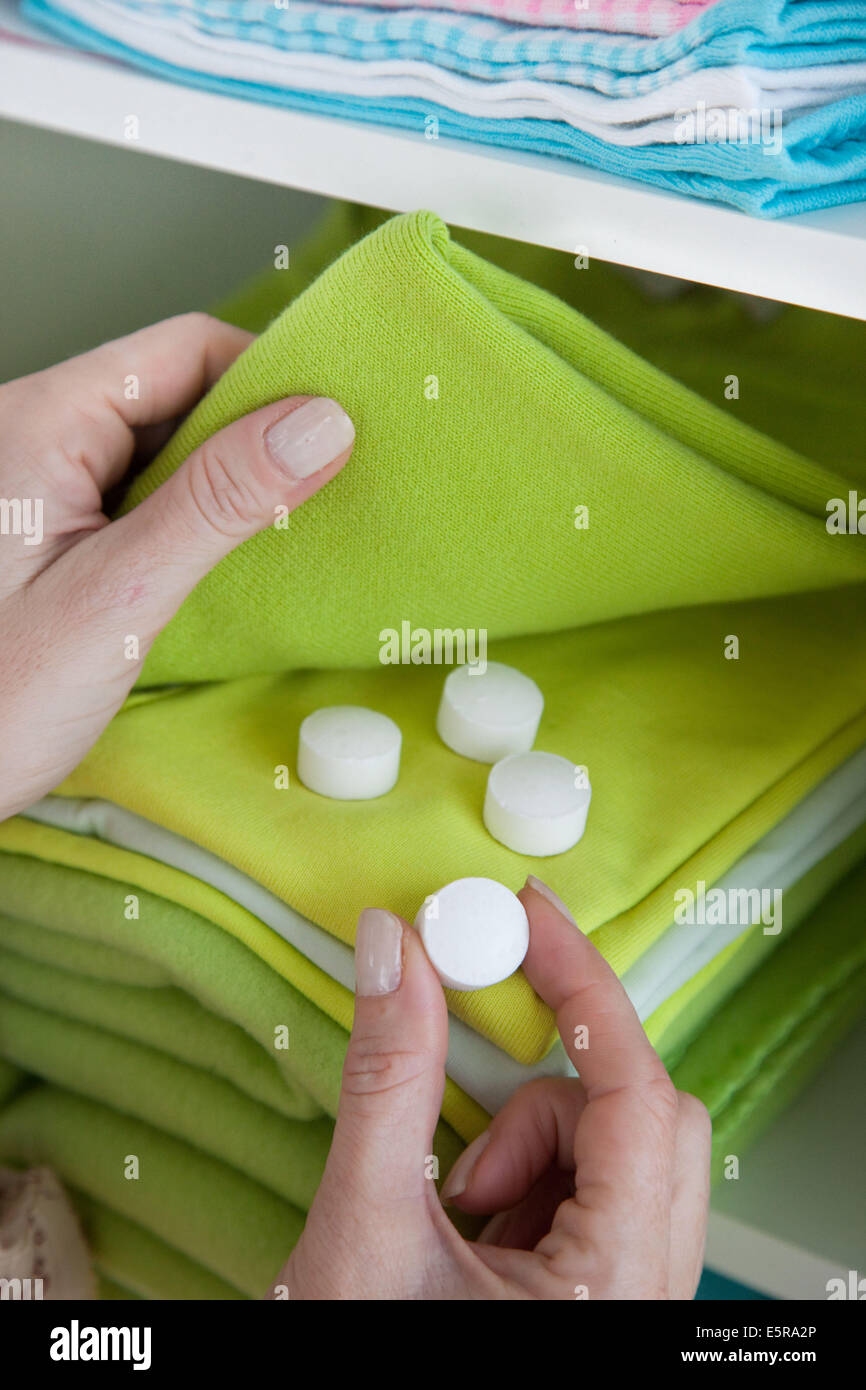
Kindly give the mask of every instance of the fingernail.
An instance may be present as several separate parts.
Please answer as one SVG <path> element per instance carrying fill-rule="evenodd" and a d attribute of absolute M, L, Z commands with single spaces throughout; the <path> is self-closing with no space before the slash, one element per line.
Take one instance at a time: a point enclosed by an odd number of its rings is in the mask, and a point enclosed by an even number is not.
<path fill-rule="evenodd" d="M 266 446 L 278 465 L 295 480 L 302 480 L 315 474 L 347 449 L 354 442 L 355 432 L 351 419 L 337 402 L 326 398 L 313 398 L 284 416 L 269 427 L 264 436 Z"/>
<path fill-rule="evenodd" d="M 472 1172 L 481 1154 L 490 1142 L 491 1135 L 488 1129 L 472 1141 L 460 1156 L 450 1171 L 441 1191 L 441 1201 L 446 1204 L 463 1193 L 467 1186 Z"/>
<path fill-rule="evenodd" d="M 576 921 L 566 906 L 553 890 L 533 875 L 528 875 L 525 885 L 544 897 L 570 924 L 577 927 Z"/>
<path fill-rule="evenodd" d="M 360 913 L 356 933 L 355 962 L 356 995 L 371 996 L 389 994 L 400 986 L 402 974 L 402 924 L 392 913 L 376 908 L 367 908 Z"/>

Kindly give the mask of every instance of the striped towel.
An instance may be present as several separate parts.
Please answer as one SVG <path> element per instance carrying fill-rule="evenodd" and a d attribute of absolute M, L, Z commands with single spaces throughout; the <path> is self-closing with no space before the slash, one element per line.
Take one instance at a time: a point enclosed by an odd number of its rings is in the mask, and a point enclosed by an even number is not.
<path fill-rule="evenodd" d="M 470 76 L 501 80 L 529 78 L 574 83 L 614 96 L 634 96 L 664 87 L 673 79 L 702 68 L 741 64 L 769 68 L 806 67 L 866 59 L 866 0 L 720 0 L 675 34 L 657 39 L 625 38 L 614 34 L 520 27 L 491 18 L 412 9 L 384 12 L 358 6 L 293 0 L 288 10 L 239 0 L 50 0 L 34 5 L 25 0 L 24 14 L 51 10 L 104 32 L 120 19 L 169 33 L 196 31 L 203 37 L 261 43 L 283 51 L 321 53 L 361 60 L 401 59 L 433 63 Z"/>
<path fill-rule="evenodd" d="M 414 0 L 417 7 L 485 15 L 520 24 L 660 37 L 674 33 L 718 0 Z M 371 4 L 384 8 L 404 8 L 404 0 L 367 0 Z M 350 3 L 364 4 L 365 0 L 349 0 Z"/>

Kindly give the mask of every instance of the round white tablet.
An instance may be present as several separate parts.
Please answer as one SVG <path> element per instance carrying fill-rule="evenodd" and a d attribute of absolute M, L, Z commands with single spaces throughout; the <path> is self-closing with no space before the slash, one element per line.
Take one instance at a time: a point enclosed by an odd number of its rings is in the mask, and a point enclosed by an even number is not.
<path fill-rule="evenodd" d="M 494 763 L 507 755 L 532 749 L 544 705 L 542 693 L 534 681 L 514 668 L 498 662 L 490 662 L 483 672 L 469 665 L 460 666 L 450 673 L 444 684 L 437 717 L 437 732 L 444 743 L 458 754 L 481 762 Z"/>
<path fill-rule="evenodd" d="M 494 838 L 518 853 L 534 856 L 548 856 L 561 853 L 575 845 L 583 834 L 591 798 L 591 789 L 586 769 L 560 756 L 539 750 L 504 758 L 492 768 L 488 778 L 483 814 L 485 826 Z"/>
<path fill-rule="evenodd" d="M 444 985 L 457 990 L 474 990 L 497 983 L 515 972 L 525 957 L 529 943 L 529 922 L 522 904 L 512 892 L 494 880 L 477 877 L 457 879 L 429 897 L 416 916 L 415 925 L 421 936 L 428 956 Z"/>
<path fill-rule="evenodd" d="M 387 793 L 396 783 L 400 766 L 401 730 L 389 717 L 370 709 L 354 706 L 323 707 L 305 718 L 300 727 L 297 766 L 299 779 L 311 790 L 327 797 L 344 800 L 372 799 Z"/>

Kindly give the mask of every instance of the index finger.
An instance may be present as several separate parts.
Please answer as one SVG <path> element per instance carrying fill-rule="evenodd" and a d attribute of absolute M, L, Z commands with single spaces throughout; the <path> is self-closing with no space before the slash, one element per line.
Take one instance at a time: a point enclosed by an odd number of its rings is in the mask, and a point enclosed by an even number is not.
<path fill-rule="evenodd" d="M 615 1089 L 653 1083 L 667 1078 L 667 1071 L 648 1039 L 634 1007 L 614 971 L 579 928 L 571 922 L 529 880 L 519 894 L 530 920 L 530 946 L 522 968 L 535 991 L 555 1011 L 558 1030 L 570 1060 L 577 1068 L 589 1099 Z"/>
<path fill-rule="evenodd" d="M 0 407 L 8 406 L 10 418 L 23 423 L 24 436 L 17 451 L 23 462 L 13 457 L 3 460 L 4 475 L 16 468 L 24 475 L 19 483 L 4 476 L 4 490 L 25 484 L 28 457 L 43 462 L 58 451 L 58 441 L 74 441 L 74 457 L 85 464 L 101 494 L 121 479 L 135 450 L 135 429 L 171 420 L 188 412 L 252 341 L 254 335 L 202 313 L 189 313 L 153 324 L 61 363 L 4 385 L 0 391 Z"/>
<path fill-rule="evenodd" d="M 635 1287 L 667 1288 L 673 1172 L 677 1129 L 677 1094 L 665 1068 L 650 1042 L 620 980 L 588 938 L 530 880 L 520 895 L 530 919 L 530 947 L 523 966 L 532 986 L 556 1012 L 557 1024 L 569 1057 L 575 1063 L 587 1098 L 574 1135 L 575 1197 L 559 1206 L 550 1232 L 536 1249 L 577 1271 L 587 1250 L 593 1251 L 622 1297 L 633 1297 Z"/>

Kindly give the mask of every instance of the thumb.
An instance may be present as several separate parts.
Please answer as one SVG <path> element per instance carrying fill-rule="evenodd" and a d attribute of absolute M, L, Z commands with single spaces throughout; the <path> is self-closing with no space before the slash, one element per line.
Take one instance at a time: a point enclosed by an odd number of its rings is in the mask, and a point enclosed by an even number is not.
<path fill-rule="evenodd" d="M 355 940 L 356 996 L 354 1022 L 344 1066 L 340 1099 L 331 1151 L 317 1202 L 324 1201 L 333 1221 L 341 1210 L 350 1226 L 368 1222 L 379 1229 L 389 1212 L 402 1220 L 407 1204 L 424 1203 L 435 1192 L 427 1162 L 443 1096 L 448 1038 L 447 1010 L 442 987 L 415 931 L 393 914 L 377 909 L 366 909 L 360 916 Z"/>
<path fill-rule="evenodd" d="M 281 506 L 292 512 L 333 478 L 348 460 L 354 441 L 354 426 L 345 411 L 333 400 L 300 396 L 275 402 L 239 419 L 201 444 L 173 475 L 130 512 L 88 538 L 68 553 L 79 577 L 87 567 L 88 551 L 93 577 L 88 589 L 96 602 L 112 609 L 117 601 L 117 575 L 124 576 L 123 598 L 136 615 L 143 653 L 197 583 L 235 547 L 273 523 Z"/>
<path fill-rule="evenodd" d="M 0 819 L 24 807 L 61 781 L 93 744 L 134 683 L 154 639 L 201 579 L 237 545 L 274 522 L 279 505 L 292 512 L 336 475 L 349 457 L 354 439 L 354 425 L 336 401 L 297 396 L 274 403 L 240 419 L 203 443 L 163 485 L 125 516 L 73 543 L 26 588 L 4 626 L 3 649 L 27 653 L 24 679 L 17 677 L 4 692 L 3 726 L 29 730 L 13 749 L 3 748 L 3 785 L 0 789 Z M 136 660 L 126 657 L 127 633 L 139 639 Z"/>

